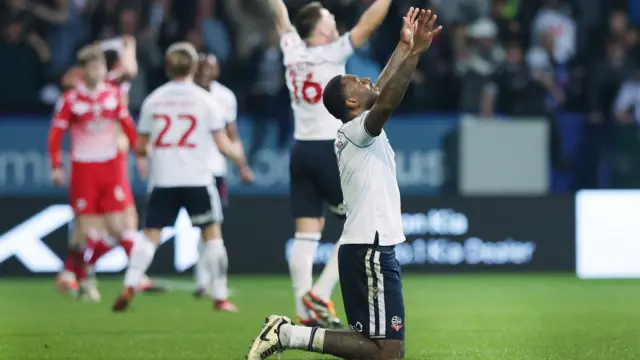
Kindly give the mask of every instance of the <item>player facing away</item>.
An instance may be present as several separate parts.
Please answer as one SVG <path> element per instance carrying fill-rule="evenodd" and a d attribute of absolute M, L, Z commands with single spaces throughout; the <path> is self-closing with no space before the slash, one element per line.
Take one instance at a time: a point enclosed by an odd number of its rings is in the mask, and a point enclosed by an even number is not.
<path fill-rule="evenodd" d="M 165 61 L 167 74 L 171 81 L 153 91 L 143 102 L 139 124 L 139 140 L 136 146 L 137 156 L 146 157 L 149 143 L 152 147 L 150 175 L 151 192 L 148 199 L 143 238 L 134 244 L 125 276 L 123 291 L 113 305 L 113 310 L 118 312 L 126 310 L 152 261 L 156 248 L 160 244 L 162 228 L 173 225 L 181 208 L 185 208 L 189 214 L 192 224 L 202 229 L 205 263 L 210 274 L 216 273 L 220 267 L 224 270 L 219 272 L 226 274 L 226 251 L 220 234 L 214 225 L 222 220 L 220 201 L 214 186 L 208 160 L 216 145 L 221 153 L 233 160 L 240 169 L 241 179 L 251 182 L 253 175 L 247 165 L 243 154 L 226 135 L 221 111 L 208 92 L 196 85 L 192 80 L 197 67 L 198 56 L 193 45 L 183 42 L 174 44 L 167 50 Z"/>
<path fill-rule="evenodd" d="M 287 317 L 274 315 L 268 317 L 258 337 L 254 341 L 247 356 L 249 360 L 263 359 L 286 349 L 296 349 L 329 354 L 345 359 L 384 360 L 400 359 L 404 357 L 405 316 L 399 264 L 395 256 L 394 246 L 404 241 L 399 188 L 397 181 L 394 154 L 383 128 L 392 113 L 401 102 L 421 54 L 427 50 L 435 36 L 441 31 L 441 27 L 435 28 L 436 16 L 430 12 L 411 8 L 404 20 L 400 42 L 379 80 L 379 89 L 368 80 L 351 75 L 336 75 L 324 89 L 323 102 L 331 114 L 342 121 L 335 144 L 347 214 L 338 255 L 341 288 L 350 331 L 343 331 L 293 325 Z"/>
<path fill-rule="evenodd" d="M 121 243 L 132 244 L 137 236 L 136 228 L 127 223 L 127 208 L 132 205 L 127 196 L 128 181 L 118 160 L 118 129 L 121 127 L 131 142 L 136 140 L 135 127 L 124 102 L 121 89 L 105 81 L 106 73 L 105 59 L 101 51 L 86 51 L 79 59 L 82 65 L 82 80 L 72 89 L 65 92 L 57 104 L 48 141 L 48 147 L 52 166 L 51 177 L 55 185 L 63 185 L 66 181 L 61 165 L 61 144 L 65 131 L 69 128 L 71 135 L 71 157 L 70 202 L 76 215 L 72 245 L 64 268 L 71 268 L 80 285 L 80 297 L 96 301 L 100 298 L 94 281 L 87 277 L 87 270 L 84 258 L 84 248 L 88 241 L 100 238 L 102 228 L 106 229 L 108 236 L 115 238 Z"/>
<path fill-rule="evenodd" d="M 237 117 L 237 98 L 231 90 L 217 81 L 220 73 L 220 65 L 214 54 L 199 54 L 198 67 L 194 80 L 196 84 L 212 94 L 211 96 L 221 110 L 226 134 L 238 149 L 242 151 L 242 143 L 238 134 L 236 123 Z M 226 284 L 226 269 L 218 268 L 218 272 L 210 274 L 206 266 L 206 259 L 203 255 L 204 245 L 201 241 L 198 246 L 199 258 L 194 269 L 196 288 L 193 295 L 198 299 L 205 295 L 209 295 L 216 299 L 216 308 L 222 311 L 237 311 L 236 307 L 226 300 L 228 296 L 228 292 Z M 226 182 L 226 161 L 222 154 L 214 146 L 209 162 L 214 182 L 221 201 L 223 213 L 228 204 L 228 190 Z M 216 223 L 216 232 L 222 234 L 221 223 Z M 213 278 L 212 294 L 207 294 L 207 290 L 212 283 Z M 226 252 L 220 254 L 225 256 L 221 261 L 227 263 Z"/>
<path fill-rule="evenodd" d="M 290 194 L 292 210 L 295 221 L 295 237 L 289 259 L 289 266 L 295 298 L 298 321 L 309 326 L 342 327 L 333 307 L 330 297 L 338 278 L 337 254 L 338 246 L 315 284 L 313 284 L 312 270 L 315 254 L 324 226 L 325 203 L 329 204 L 329 210 L 341 219 L 345 216 L 337 164 L 333 148 L 333 143 L 341 123 L 328 112 L 322 103 L 322 90 L 333 76 L 345 73 L 345 64 L 356 48 L 368 40 L 385 18 L 392 0 L 376 0 L 360 18 L 356 25 L 345 35 L 339 36 L 334 16 L 318 2 L 311 3 L 302 8 L 296 16 L 292 25 L 283 0 L 269 0 L 274 14 L 285 66 L 285 75 L 290 94 L 295 123 L 294 137 L 296 141 L 290 156 Z"/>

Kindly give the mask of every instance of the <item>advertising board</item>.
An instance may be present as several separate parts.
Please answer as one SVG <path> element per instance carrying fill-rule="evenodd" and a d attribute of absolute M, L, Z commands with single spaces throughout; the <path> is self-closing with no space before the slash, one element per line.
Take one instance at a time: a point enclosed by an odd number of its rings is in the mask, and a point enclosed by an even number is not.
<path fill-rule="evenodd" d="M 403 201 L 403 225 L 408 241 L 396 247 L 397 257 L 405 271 L 426 272 L 526 271 L 572 271 L 575 267 L 574 202 L 572 197 L 480 197 L 464 198 L 448 197 L 404 196 Z M 0 204 L 0 209 L 5 215 L 0 221 L 0 275 L 22 275 L 57 272 L 62 266 L 68 235 L 68 231 L 73 215 L 63 198 L 5 198 Z M 238 196 L 232 197 L 223 228 L 226 247 L 228 249 L 231 273 L 263 274 L 283 274 L 287 272 L 287 256 L 293 230 L 288 197 L 264 197 Z M 163 228 L 163 243 L 156 255 L 150 273 L 161 274 L 181 273 L 191 268 L 198 259 L 197 245 L 201 231 L 192 227 L 186 212 L 182 210 L 173 227 Z M 330 217 L 315 259 L 318 266 L 326 263 L 331 253 L 333 243 L 340 237 L 341 223 Z M 120 272 L 126 267 L 127 259 L 122 249 L 115 249 L 102 258 L 97 265 L 98 272 Z"/>

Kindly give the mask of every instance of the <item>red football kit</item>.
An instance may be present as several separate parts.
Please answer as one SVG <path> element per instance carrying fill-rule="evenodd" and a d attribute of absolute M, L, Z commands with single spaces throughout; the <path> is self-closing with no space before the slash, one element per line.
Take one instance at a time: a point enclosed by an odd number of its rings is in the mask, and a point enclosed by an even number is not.
<path fill-rule="evenodd" d="M 127 108 L 122 101 L 122 93 L 119 88 L 108 83 L 104 83 L 92 92 L 82 84 L 64 93 L 57 106 L 49 136 L 48 147 L 51 163 L 55 169 L 61 166 L 61 146 L 64 133 L 68 128 L 71 136 L 71 147 L 70 202 L 76 214 L 102 214 L 124 211 L 130 204 L 130 185 L 118 146 L 118 124 L 120 124 L 130 143 L 134 145 L 137 137 L 135 126 Z"/>

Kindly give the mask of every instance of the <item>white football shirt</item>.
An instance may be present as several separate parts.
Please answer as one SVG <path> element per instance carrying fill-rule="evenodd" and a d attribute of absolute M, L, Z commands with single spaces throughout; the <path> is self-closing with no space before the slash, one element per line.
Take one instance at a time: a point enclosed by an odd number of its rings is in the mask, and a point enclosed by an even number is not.
<path fill-rule="evenodd" d="M 290 93 L 295 125 L 294 138 L 298 140 L 334 140 L 337 132 L 342 123 L 331 115 L 324 106 L 322 100 L 322 93 L 325 86 L 334 76 L 345 73 L 345 64 L 354 51 L 349 32 L 330 44 L 319 46 L 308 46 L 294 30 L 282 35 L 280 43 L 283 54 L 283 61 L 286 68 L 285 73 L 286 82 Z"/>
<path fill-rule="evenodd" d="M 396 165 L 394 157 L 394 153 L 384 130 L 376 137 L 370 135 L 365 129 L 364 120 L 368 112 L 365 113 L 345 124 L 339 129 L 335 143 L 335 149 L 338 160 L 341 182 L 347 218 L 343 228 L 341 242 L 348 244 L 373 244 L 377 231 L 379 245 L 386 246 L 398 244 L 405 240 L 402 223 L 400 194 L 396 174 Z"/>
<path fill-rule="evenodd" d="M 221 111 L 221 115 L 223 119 L 224 125 L 235 122 L 237 119 L 237 98 L 231 90 L 222 84 L 216 81 L 214 81 L 211 85 L 210 89 L 211 95 Z M 210 158 L 210 166 L 213 176 L 225 176 L 227 172 L 227 162 L 224 156 L 221 154 L 216 146 Z"/>
<path fill-rule="evenodd" d="M 165 84 L 154 91 L 143 101 L 138 128 L 140 135 L 149 135 L 152 148 L 149 181 L 156 187 L 175 187 L 204 186 L 211 185 L 213 181 L 209 164 L 209 159 L 216 146 L 212 137 L 212 132 L 225 127 L 221 112 L 212 98 L 210 93 L 191 82 L 181 82 L 173 81 Z"/>

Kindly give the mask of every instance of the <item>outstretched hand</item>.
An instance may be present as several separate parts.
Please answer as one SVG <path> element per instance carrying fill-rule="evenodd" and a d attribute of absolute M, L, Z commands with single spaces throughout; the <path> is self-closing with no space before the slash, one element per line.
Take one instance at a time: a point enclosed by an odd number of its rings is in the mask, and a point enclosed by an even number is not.
<path fill-rule="evenodd" d="M 403 17 L 403 23 L 400 35 L 400 41 L 403 46 L 408 50 L 409 50 L 413 47 L 415 34 L 418 28 L 418 17 L 420 13 L 420 9 L 418 8 L 411 7 L 408 11 L 405 17 Z"/>
<path fill-rule="evenodd" d="M 433 40 L 442 30 L 442 26 L 436 26 L 435 23 L 438 17 L 430 10 L 421 10 L 416 31 L 414 33 L 413 45 L 412 49 L 414 54 L 418 55 L 427 51 Z"/>

